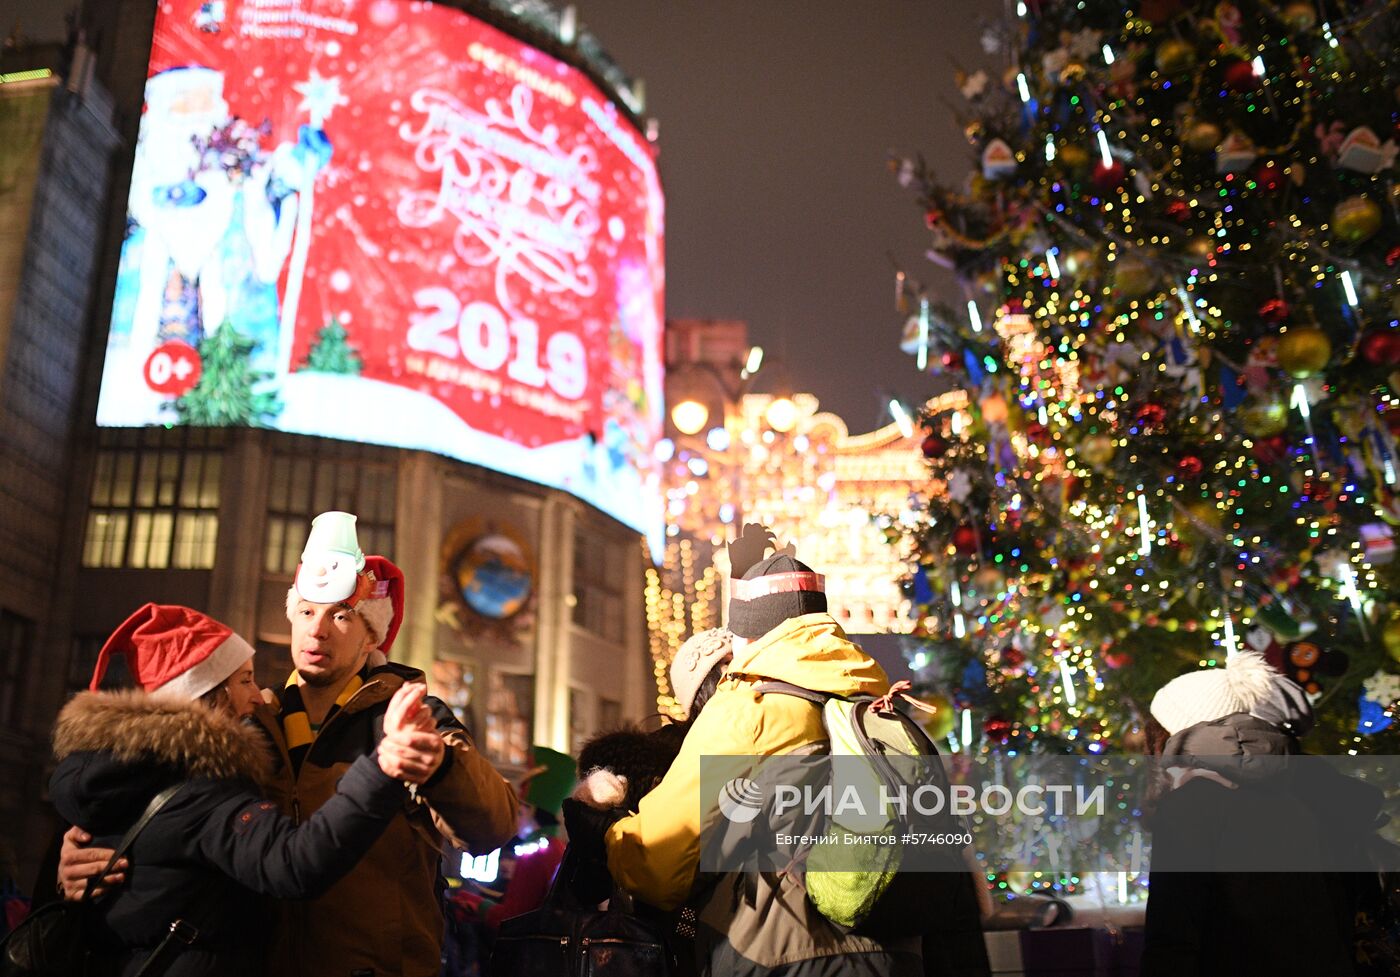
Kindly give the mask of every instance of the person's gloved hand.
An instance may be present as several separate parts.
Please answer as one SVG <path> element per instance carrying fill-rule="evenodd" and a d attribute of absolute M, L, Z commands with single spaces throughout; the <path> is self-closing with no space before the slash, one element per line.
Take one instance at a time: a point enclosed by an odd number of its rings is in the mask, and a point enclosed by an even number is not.
<path fill-rule="evenodd" d="M 607 858 L 605 836 L 608 829 L 624 815 L 619 809 L 596 809 L 573 798 L 566 798 L 562 804 L 562 814 L 570 845 L 583 857 L 606 864 Z"/>

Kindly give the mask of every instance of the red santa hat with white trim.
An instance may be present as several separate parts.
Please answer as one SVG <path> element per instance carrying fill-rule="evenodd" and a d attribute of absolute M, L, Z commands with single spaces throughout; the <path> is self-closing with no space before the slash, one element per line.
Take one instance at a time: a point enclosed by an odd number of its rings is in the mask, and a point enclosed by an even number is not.
<path fill-rule="evenodd" d="M 228 627 L 204 614 L 183 606 L 148 603 L 139 609 L 114 631 L 100 651 L 90 686 L 93 691 L 98 689 L 113 655 L 124 654 L 133 680 L 148 692 L 194 700 L 215 689 L 254 655 L 253 647 Z"/>
<path fill-rule="evenodd" d="M 387 654 L 398 632 L 404 613 L 404 577 L 398 567 L 385 557 L 365 554 L 358 547 L 355 515 L 331 510 L 314 517 L 293 585 L 287 593 L 286 607 L 289 620 L 299 600 L 322 604 L 344 604 L 357 612 L 374 635 L 377 650 Z"/>

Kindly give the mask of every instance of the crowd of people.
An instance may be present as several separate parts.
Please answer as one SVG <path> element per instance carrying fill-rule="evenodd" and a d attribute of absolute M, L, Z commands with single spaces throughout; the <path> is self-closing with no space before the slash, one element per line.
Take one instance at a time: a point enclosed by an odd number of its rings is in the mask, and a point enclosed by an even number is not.
<path fill-rule="evenodd" d="M 489 763 L 450 709 L 427 693 L 423 674 L 387 659 L 403 617 L 404 577 L 387 558 L 360 553 L 352 515 L 328 512 L 316 518 L 286 603 L 293 671 L 280 691 L 259 691 L 252 680 L 253 647 L 226 626 L 189 608 L 147 604 L 117 628 L 101 651 L 90 688 L 62 709 L 55 731 L 51 799 L 67 826 L 38 889 L 88 906 L 90 947 L 101 973 L 136 975 L 155 958 L 167 975 L 492 975 L 490 934 L 515 930 L 547 904 L 591 908 L 623 900 L 664 946 L 655 973 L 764 977 L 980 977 L 991 973 L 982 933 L 992 909 L 984 878 L 971 860 L 879 929 L 832 920 L 814 903 L 800 871 L 715 871 L 702 869 L 703 834 L 718 819 L 720 799 L 702 791 L 702 758 L 817 755 L 830 746 L 820 701 L 857 698 L 891 710 L 901 691 L 828 613 L 823 577 L 749 528 L 730 549 L 734 569 L 726 627 L 692 636 L 669 666 L 682 721 L 604 731 L 573 757 L 539 747 L 518 790 Z M 1232 846 L 1254 818 L 1281 813 L 1311 822 L 1317 832 L 1370 830 L 1334 824 L 1308 799 L 1238 774 L 1249 765 L 1200 763 L 1200 757 L 1292 756 L 1312 716 L 1306 695 L 1257 656 L 1243 652 L 1223 667 L 1184 675 L 1163 688 L 1150 705 L 1149 747 L 1179 766 L 1150 814 L 1164 846 Z M 1333 873 L 1156 873 L 1151 876 L 1143 975 L 1359 975 L 1353 922 L 1368 896 L 1365 880 Z M 513 867 L 505 893 L 443 887 L 442 857 L 449 848 L 482 855 L 507 845 Z M 174 787 L 173 795 L 118 861 L 114 848 L 154 797 Z M 172 956 L 161 950 L 176 919 L 196 934 Z M 132 687 L 104 688 L 104 673 L 116 658 L 124 659 Z M 1225 812 L 1197 831 L 1201 811 Z"/>

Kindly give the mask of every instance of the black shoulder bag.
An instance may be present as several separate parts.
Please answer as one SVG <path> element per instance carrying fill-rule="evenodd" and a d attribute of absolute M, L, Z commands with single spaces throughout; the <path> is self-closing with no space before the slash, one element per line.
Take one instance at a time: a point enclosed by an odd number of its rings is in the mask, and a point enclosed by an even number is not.
<path fill-rule="evenodd" d="M 675 972 L 671 953 L 659 927 L 625 910 L 626 897 L 616 890 L 605 911 L 578 905 L 569 884 L 577 869 L 578 857 L 571 845 L 567 851 L 543 904 L 540 909 L 503 921 L 493 946 L 488 969 L 489 977 L 671 977 Z"/>
<path fill-rule="evenodd" d="M 126 854 L 137 837 L 155 815 L 185 785 L 181 783 L 167 788 L 156 795 L 122 839 L 103 871 L 89 879 L 81 901 L 74 903 L 60 900 L 43 906 L 24 919 L 0 944 L 0 977 L 94 977 L 108 969 L 111 961 L 98 960 L 87 939 L 87 917 L 93 902 L 92 892 L 96 882 L 111 873 L 118 860 Z M 157 958 L 164 958 L 168 966 L 168 952 L 160 953 L 173 939 L 182 939 L 186 946 L 188 931 L 178 920 L 141 972 L 149 977 L 157 977 L 161 970 L 151 970 L 149 964 Z M 181 935 L 175 932 L 181 926 Z"/>

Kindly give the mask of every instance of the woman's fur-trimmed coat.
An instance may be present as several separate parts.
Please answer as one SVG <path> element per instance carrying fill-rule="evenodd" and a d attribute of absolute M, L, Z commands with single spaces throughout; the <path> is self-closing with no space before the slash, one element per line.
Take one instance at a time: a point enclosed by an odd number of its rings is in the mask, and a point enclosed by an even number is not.
<path fill-rule="evenodd" d="M 296 900 L 317 895 L 349 870 L 403 805 L 406 790 L 381 772 L 373 755 L 361 758 L 343 777 L 338 794 L 299 828 L 257 790 L 272 761 L 261 733 L 199 703 L 149 695 L 138 690 L 79 694 L 61 711 L 53 740 L 58 764 L 49 786 L 52 801 L 64 819 L 92 833 L 95 845 L 114 848 L 154 795 L 171 784 L 183 781 L 186 786 L 153 818 L 128 852 L 128 883 L 97 902 L 94 939 L 117 957 L 128 957 L 121 972 L 132 973 L 178 917 L 199 929 L 195 944 L 180 953 L 166 977 L 260 973 L 263 969 L 261 938 L 267 927 L 262 896 Z"/>

